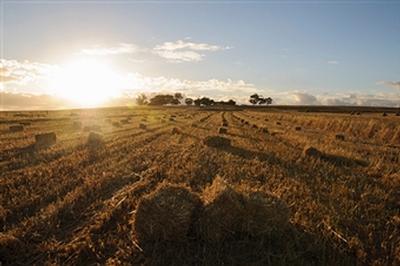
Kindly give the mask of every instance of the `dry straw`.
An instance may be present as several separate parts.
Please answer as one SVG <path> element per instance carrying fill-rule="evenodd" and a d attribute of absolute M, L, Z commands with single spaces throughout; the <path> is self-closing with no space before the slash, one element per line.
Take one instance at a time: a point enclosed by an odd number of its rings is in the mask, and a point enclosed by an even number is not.
<path fill-rule="evenodd" d="M 199 197 L 183 186 L 163 184 L 152 193 L 142 198 L 139 203 L 135 215 L 134 225 L 139 245 L 144 249 L 151 249 L 157 242 L 164 241 L 185 241 L 193 223 L 193 217 L 197 213 L 201 206 L 201 201 Z"/>

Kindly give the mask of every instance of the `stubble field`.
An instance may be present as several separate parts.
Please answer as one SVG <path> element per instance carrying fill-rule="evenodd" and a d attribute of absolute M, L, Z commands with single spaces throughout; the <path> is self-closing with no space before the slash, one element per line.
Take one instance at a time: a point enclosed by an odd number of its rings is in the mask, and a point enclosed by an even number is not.
<path fill-rule="evenodd" d="M 390 112 L 386 117 L 379 113 L 364 114 L 303 112 L 267 109 L 204 109 L 183 108 L 130 108 L 77 110 L 42 112 L 0 112 L 0 261 L 5 265 L 58 264 L 62 265 L 91 264 L 125 264 L 225 265 L 400 265 L 400 117 Z M 248 193 L 257 191 L 263 195 L 272 195 L 281 201 L 289 211 L 288 224 L 276 225 L 271 232 L 227 232 L 225 237 L 218 241 L 207 241 L 192 223 L 188 234 L 179 241 L 163 241 L 149 247 L 138 238 L 135 225 L 138 203 L 161 185 L 172 184 L 182 187 L 204 199 L 204 190 L 212 184 L 214 179 L 222 179 L 234 190 Z M 46 147 L 35 145 L 35 134 L 54 132 L 58 140 Z M 231 140 L 229 145 L 211 145 L 205 140 L 210 136 L 218 136 Z M 23 129 L 14 128 L 10 131 L 12 125 L 22 125 Z M 97 134 L 88 142 L 90 132 Z M 201 216 L 203 206 L 196 215 Z"/>

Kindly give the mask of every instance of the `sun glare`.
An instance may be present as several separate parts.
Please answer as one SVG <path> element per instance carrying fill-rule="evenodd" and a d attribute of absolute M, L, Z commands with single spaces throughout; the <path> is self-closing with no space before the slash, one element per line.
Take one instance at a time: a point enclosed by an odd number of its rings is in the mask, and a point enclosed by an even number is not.
<path fill-rule="evenodd" d="M 112 97 L 118 96 L 120 91 L 119 91 L 118 86 L 120 82 L 120 78 L 112 69 L 109 65 L 98 61 L 86 59 L 79 59 L 59 67 L 53 74 L 50 79 L 50 89 L 59 96 L 82 106 L 95 106 L 105 102 Z"/>

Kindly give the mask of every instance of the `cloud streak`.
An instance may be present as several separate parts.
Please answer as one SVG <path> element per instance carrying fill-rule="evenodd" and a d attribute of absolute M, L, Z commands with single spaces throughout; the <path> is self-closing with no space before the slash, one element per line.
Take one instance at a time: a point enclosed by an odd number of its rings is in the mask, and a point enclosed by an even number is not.
<path fill-rule="evenodd" d="M 115 55 L 128 54 L 132 54 L 140 50 L 139 49 L 135 44 L 129 43 L 120 43 L 119 45 L 112 47 L 106 47 L 96 46 L 92 48 L 83 49 L 82 48 L 81 53 L 87 55 L 100 56 Z"/>
<path fill-rule="evenodd" d="M 382 84 L 388 87 L 400 90 L 400 81 L 381 81 L 376 84 Z"/>
<path fill-rule="evenodd" d="M 26 84 L 30 82 L 33 82 L 47 75 L 54 69 L 54 66 L 46 64 L 31 62 L 27 60 L 23 61 L 0 59 L 0 84 L 9 83 Z"/>
<path fill-rule="evenodd" d="M 202 61 L 205 56 L 204 52 L 214 52 L 222 50 L 230 49 L 230 47 L 221 47 L 221 46 L 204 43 L 199 43 L 189 42 L 181 40 L 178 40 L 174 42 L 164 42 L 163 44 L 157 45 L 153 48 L 153 53 L 163 58 L 169 60 L 167 61 L 176 63 L 189 62 L 195 62 Z"/>

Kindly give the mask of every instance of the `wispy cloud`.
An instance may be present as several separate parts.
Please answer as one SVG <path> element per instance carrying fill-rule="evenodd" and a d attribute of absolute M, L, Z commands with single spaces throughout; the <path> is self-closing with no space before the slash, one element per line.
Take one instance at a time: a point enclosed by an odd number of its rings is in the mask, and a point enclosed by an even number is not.
<path fill-rule="evenodd" d="M 101 56 L 112 55 L 127 54 L 131 54 L 136 52 L 140 50 L 139 49 L 135 44 L 129 43 L 121 43 L 118 45 L 113 47 L 109 47 L 95 46 L 91 48 L 83 49 L 81 51 L 82 54 L 91 55 Z"/>
<path fill-rule="evenodd" d="M 0 83 L 10 83 L 27 84 L 47 75 L 55 67 L 51 65 L 33 62 L 27 61 L 28 60 L 23 61 L 0 59 Z"/>
<path fill-rule="evenodd" d="M 181 62 L 190 62 L 192 61 L 197 62 L 202 60 L 205 56 L 204 52 L 213 52 L 221 50 L 231 49 L 231 47 L 223 47 L 216 45 L 204 43 L 199 43 L 189 42 L 181 40 L 178 40 L 174 42 L 166 42 L 162 44 L 158 45 L 153 48 L 153 53 L 168 60 L 170 62 L 180 63 Z"/>
<path fill-rule="evenodd" d="M 388 87 L 390 87 L 395 89 L 399 89 L 400 91 L 400 81 L 378 81 L 377 84 L 382 84 Z"/>

